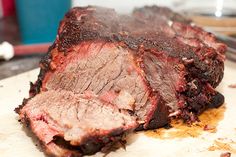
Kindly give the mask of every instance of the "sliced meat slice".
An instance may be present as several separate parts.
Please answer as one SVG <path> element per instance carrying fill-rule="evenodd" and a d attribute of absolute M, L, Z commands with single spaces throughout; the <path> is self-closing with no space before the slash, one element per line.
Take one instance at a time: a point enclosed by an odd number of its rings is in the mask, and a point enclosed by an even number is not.
<path fill-rule="evenodd" d="M 136 128 L 137 124 L 135 116 L 130 115 L 128 111 L 119 109 L 114 105 L 103 101 L 93 96 L 75 94 L 69 91 L 56 91 L 53 90 L 45 92 L 39 94 L 30 100 L 27 103 L 20 112 L 21 121 L 29 124 L 33 132 L 43 144 L 49 150 L 51 154 L 57 154 L 57 149 L 63 150 L 64 147 L 72 151 L 63 151 L 67 154 L 71 152 L 73 154 L 75 152 L 83 154 L 90 154 L 98 151 L 108 143 L 115 142 L 122 139 L 123 136 Z M 60 145 L 60 141 L 63 141 L 63 145 Z M 53 147 L 54 149 L 48 148 Z"/>

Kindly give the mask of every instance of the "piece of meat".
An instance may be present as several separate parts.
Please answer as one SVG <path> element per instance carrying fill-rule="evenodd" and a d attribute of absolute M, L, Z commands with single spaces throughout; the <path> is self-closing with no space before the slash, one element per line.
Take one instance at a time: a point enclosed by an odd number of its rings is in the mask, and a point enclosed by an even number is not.
<path fill-rule="evenodd" d="M 229 152 L 224 152 L 226 153 L 222 153 L 221 152 L 220 157 L 231 157 L 231 153 Z"/>
<path fill-rule="evenodd" d="M 231 84 L 227 86 L 230 88 L 236 88 L 236 84 Z"/>
<path fill-rule="evenodd" d="M 190 21 L 168 9 L 154 6 L 137 9 L 130 15 L 118 15 L 114 10 L 105 8 L 88 6 L 90 7 L 77 7 L 70 10 L 60 24 L 55 42 L 50 48 L 48 53 L 42 60 L 40 64 L 41 70 L 37 81 L 31 85 L 30 96 L 16 111 L 20 113 L 22 122 L 30 122 L 32 130 L 50 153 L 59 156 L 70 154 L 76 156 L 94 153 L 111 144 L 121 140 L 122 135 L 134 130 L 143 130 L 161 127 L 169 123 L 171 117 L 179 117 L 190 123 L 197 120 L 197 115 L 210 107 L 217 107 L 223 104 L 225 98 L 214 89 L 223 78 L 225 45 L 217 41 L 213 35 L 195 26 L 191 26 Z M 86 122 L 81 121 L 76 125 L 71 123 L 78 120 L 69 114 L 58 118 L 54 117 L 64 113 L 74 113 L 68 110 L 75 99 L 80 101 L 73 104 L 79 103 L 77 117 L 90 116 Z M 55 128 L 52 132 L 42 121 L 32 128 L 35 114 L 30 114 L 36 109 L 37 115 L 41 115 L 43 109 L 46 114 L 43 119 L 51 119 Z M 89 109 L 93 109 L 89 115 L 81 113 L 88 104 L 81 104 L 80 100 L 88 101 L 88 99 L 97 103 L 89 104 Z M 66 122 L 81 130 L 71 130 L 75 135 L 67 136 L 68 126 L 61 128 Z M 106 105 L 106 114 L 111 115 L 103 119 L 93 118 L 98 112 L 100 117 L 105 115 L 99 111 Z M 56 106 L 66 99 L 63 95 L 71 95 L 70 101 L 61 104 L 61 109 Z M 45 99 L 50 92 L 52 97 L 39 106 L 39 98 Z M 121 124 L 119 117 L 126 117 L 125 123 Z M 96 135 L 88 129 L 97 127 Z M 46 134 L 41 134 L 36 131 L 40 129 L 44 130 Z M 104 126 L 96 126 L 95 121 L 99 124 L 103 122 Z M 114 132 L 118 127 L 122 132 Z M 113 120 L 115 115 L 119 120 Z M 114 122 L 110 125 L 109 120 Z M 100 140 L 102 135 L 105 139 Z M 107 128 L 105 133 L 103 127 Z M 97 107 L 92 108 L 92 104 Z M 94 148 L 94 144 L 99 146 Z"/>
<path fill-rule="evenodd" d="M 22 110 L 19 113 L 22 122 L 28 124 L 32 130 L 32 132 L 36 135 L 46 148 L 50 154 L 54 155 L 58 152 L 54 152 L 50 147 L 54 149 L 62 149 L 66 147 L 72 151 L 78 151 L 77 154 L 90 154 L 98 151 L 108 143 L 120 140 L 127 133 L 133 130 L 137 127 L 136 117 L 132 115 L 126 110 L 119 109 L 114 105 L 101 100 L 93 96 L 75 94 L 70 91 L 60 90 L 62 91 L 50 90 L 37 95 L 33 98 L 29 100 Z M 62 156 L 71 156 L 73 153 L 65 151 Z M 59 140 L 63 141 L 64 145 L 61 144 Z"/>

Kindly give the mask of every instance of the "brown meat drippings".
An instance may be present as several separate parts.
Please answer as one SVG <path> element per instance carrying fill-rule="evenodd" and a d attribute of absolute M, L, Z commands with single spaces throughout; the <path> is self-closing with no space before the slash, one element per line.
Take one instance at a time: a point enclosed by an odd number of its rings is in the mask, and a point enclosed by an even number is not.
<path fill-rule="evenodd" d="M 208 109 L 199 116 L 199 122 L 196 122 L 190 125 L 189 125 L 185 123 L 181 120 L 172 120 L 171 125 L 173 128 L 168 129 L 162 128 L 155 130 L 145 132 L 146 135 L 150 137 L 158 138 L 163 139 L 184 138 L 189 137 L 197 137 L 202 134 L 205 130 L 206 131 L 213 133 L 217 131 L 217 128 L 216 128 L 219 122 L 223 119 L 224 115 L 224 113 L 226 109 L 225 105 L 224 105 L 219 108 Z M 206 127 L 207 126 L 211 129 L 206 129 Z"/>

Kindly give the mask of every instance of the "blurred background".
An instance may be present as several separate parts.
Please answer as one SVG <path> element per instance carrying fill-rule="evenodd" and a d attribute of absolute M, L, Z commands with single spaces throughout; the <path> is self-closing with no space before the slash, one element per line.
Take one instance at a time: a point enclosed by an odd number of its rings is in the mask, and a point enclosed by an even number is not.
<path fill-rule="evenodd" d="M 0 0 L 0 68 L 0 79 L 1 79 L 36 68 L 41 57 L 46 52 L 48 47 L 54 40 L 56 36 L 58 24 L 65 14 L 71 7 L 76 6 L 98 5 L 101 6 L 114 8 L 121 13 L 130 13 L 134 7 L 141 7 L 145 5 L 153 5 L 153 4 L 170 7 L 172 9 L 181 13 L 185 16 L 190 18 L 197 24 L 204 27 L 208 31 L 216 32 L 220 40 L 223 40 L 231 45 L 231 50 L 233 52 L 229 54 L 230 59 L 235 59 L 236 50 L 234 52 L 234 45 L 236 48 L 236 0 L 127 0 L 125 1 L 115 0 L 39 0 Z M 8 47 L 15 51 L 15 55 L 11 54 L 7 57 L 2 54 Z M 2 44 L 6 48 L 1 48 Z M 8 41 L 7 45 L 4 41 Z"/>

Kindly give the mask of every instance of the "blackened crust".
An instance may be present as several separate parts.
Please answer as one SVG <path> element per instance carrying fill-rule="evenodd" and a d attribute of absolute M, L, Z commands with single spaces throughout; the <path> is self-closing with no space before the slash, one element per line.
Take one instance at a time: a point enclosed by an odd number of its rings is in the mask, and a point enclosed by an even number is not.
<path fill-rule="evenodd" d="M 154 113 L 152 118 L 149 122 L 149 124 L 147 128 L 145 129 L 154 129 L 162 127 L 166 125 L 170 122 L 169 115 L 169 107 L 165 105 L 165 103 L 163 99 L 161 97 L 158 102 L 157 107 Z"/>
<path fill-rule="evenodd" d="M 26 105 L 29 99 L 24 98 L 21 105 L 20 105 L 16 108 L 13 110 L 18 114 L 20 114 L 20 110 Z"/>
<path fill-rule="evenodd" d="M 156 104 L 156 110 L 155 110 L 153 115 L 148 124 L 147 123 L 145 127 L 143 124 L 138 126 L 138 128 L 136 128 L 136 131 L 145 130 L 156 129 L 167 125 L 167 123 L 168 125 L 170 121 L 169 114 L 169 107 L 167 106 L 166 105 L 164 101 L 160 96 L 159 99 L 157 106 Z"/>

